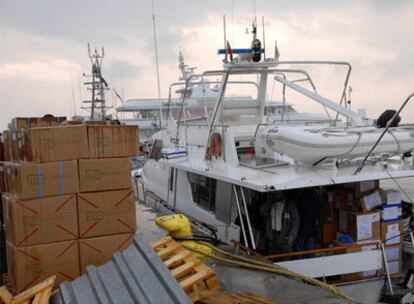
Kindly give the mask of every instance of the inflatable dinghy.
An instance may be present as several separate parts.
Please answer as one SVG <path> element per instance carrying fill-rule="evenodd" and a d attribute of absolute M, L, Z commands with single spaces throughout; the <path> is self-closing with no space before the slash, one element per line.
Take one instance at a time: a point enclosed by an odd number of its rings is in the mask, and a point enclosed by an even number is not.
<path fill-rule="evenodd" d="M 352 158 L 365 156 L 378 139 L 384 130 L 373 127 L 333 128 L 323 128 L 290 127 L 280 128 L 281 127 L 267 130 L 262 134 L 265 138 L 271 149 L 275 152 L 286 155 L 292 159 L 306 163 L 314 163 L 327 158 Z M 373 154 L 380 154 L 384 153 L 393 154 L 400 154 L 414 149 L 414 127 L 396 127 L 389 129 L 373 152 Z"/>

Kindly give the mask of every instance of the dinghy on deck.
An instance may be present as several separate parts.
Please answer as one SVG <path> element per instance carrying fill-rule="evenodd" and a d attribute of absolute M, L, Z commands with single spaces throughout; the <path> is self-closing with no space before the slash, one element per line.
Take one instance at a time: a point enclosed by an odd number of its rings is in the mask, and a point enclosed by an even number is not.
<path fill-rule="evenodd" d="M 284 127 L 278 127 L 264 130 L 261 137 L 265 139 L 269 146 L 273 151 L 287 156 L 296 161 L 300 161 L 306 163 L 315 163 L 321 160 L 329 158 L 352 158 L 365 156 L 379 138 L 383 130 L 373 127 L 335 128 Z M 414 149 L 414 127 L 397 127 L 389 129 L 373 152 L 375 154 L 400 154 Z"/>

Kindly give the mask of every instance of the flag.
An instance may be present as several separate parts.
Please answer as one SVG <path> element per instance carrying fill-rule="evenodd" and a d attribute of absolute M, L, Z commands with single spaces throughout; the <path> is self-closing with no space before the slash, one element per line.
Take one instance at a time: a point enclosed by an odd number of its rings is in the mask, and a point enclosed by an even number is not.
<path fill-rule="evenodd" d="M 230 45 L 228 41 L 227 42 L 227 52 L 230 57 L 230 62 L 234 61 L 233 60 L 233 52 Z"/>

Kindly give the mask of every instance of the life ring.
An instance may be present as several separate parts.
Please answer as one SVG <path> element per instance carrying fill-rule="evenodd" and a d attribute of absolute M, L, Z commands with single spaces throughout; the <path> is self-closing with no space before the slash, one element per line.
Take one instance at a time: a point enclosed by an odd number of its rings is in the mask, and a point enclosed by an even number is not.
<path fill-rule="evenodd" d="M 217 158 L 221 156 L 222 156 L 223 151 L 222 144 L 222 138 L 220 134 L 218 133 L 212 133 L 210 137 L 209 146 L 207 147 L 206 154 L 206 160 L 211 160 L 213 156 L 214 157 Z"/>

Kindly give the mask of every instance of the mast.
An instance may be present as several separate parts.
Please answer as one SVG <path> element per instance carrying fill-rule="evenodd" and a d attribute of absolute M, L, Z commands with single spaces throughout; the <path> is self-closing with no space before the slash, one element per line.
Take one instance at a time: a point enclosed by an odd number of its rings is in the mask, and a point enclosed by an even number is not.
<path fill-rule="evenodd" d="M 154 4 L 154 0 L 151 1 L 152 7 L 152 14 L 153 28 L 154 46 L 155 58 L 156 68 L 157 84 L 158 94 L 158 98 L 160 101 L 160 128 L 162 125 L 162 121 L 163 119 L 162 108 L 161 92 L 160 83 L 159 67 L 158 56 L 158 52 L 156 34 L 156 25 L 155 21 Z"/>
<path fill-rule="evenodd" d="M 85 75 L 83 76 L 91 78 L 91 81 L 84 82 L 84 85 L 86 85 L 88 90 L 91 91 L 91 100 L 84 100 L 82 109 L 87 109 L 90 113 L 90 120 L 105 120 L 107 116 L 106 110 L 110 108 L 106 105 L 105 92 L 109 89 L 106 81 L 102 76 L 101 68 L 104 56 L 104 49 L 102 46 L 100 54 L 95 48 L 94 52 L 91 52 L 90 45 L 88 42 L 88 53 L 91 63 L 92 67 L 91 71 L 91 75 Z"/>

